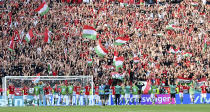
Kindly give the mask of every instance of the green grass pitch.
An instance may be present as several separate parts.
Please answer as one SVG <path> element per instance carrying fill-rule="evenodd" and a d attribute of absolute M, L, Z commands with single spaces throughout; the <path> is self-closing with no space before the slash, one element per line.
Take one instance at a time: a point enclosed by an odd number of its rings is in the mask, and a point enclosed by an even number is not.
<path fill-rule="evenodd" d="M 135 106 L 137 105 L 123 106 L 104 106 L 106 107 L 98 106 L 79 106 L 53 107 L 0 107 L 0 112 L 210 112 L 210 104 L 196 104 L 192 105 L 141 105 Z"/>

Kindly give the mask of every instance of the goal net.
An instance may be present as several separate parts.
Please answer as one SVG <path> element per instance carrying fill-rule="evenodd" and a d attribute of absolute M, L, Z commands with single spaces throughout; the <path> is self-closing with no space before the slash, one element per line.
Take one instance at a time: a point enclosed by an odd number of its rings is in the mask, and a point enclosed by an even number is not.
<path fill-rule="evenodd" d="M 1 100 L 1 106 L 54 106 L 60 106 L 81 105 L 94 105 L 93 98 L 93 76 L 7 76 L 2 79 L 3 85 L 2 84 L 3 90 L 4 90 L 2 99 L 4 103 L 3 104 Z"/>

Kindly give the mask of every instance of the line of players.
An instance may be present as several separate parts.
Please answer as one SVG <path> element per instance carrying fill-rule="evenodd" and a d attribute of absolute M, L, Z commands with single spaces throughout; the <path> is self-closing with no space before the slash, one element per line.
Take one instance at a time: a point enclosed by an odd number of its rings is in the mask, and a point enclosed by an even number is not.
<path fill-rule="evenodd" d="M 33 89 L 34 98 L 33 100 L 33 104 L 37 104 L 38 105 L 43 104 L 43 99 L 45 95 L 47 105 L 60 104 L 67 105 L 65 104 L 72 105 L 79 105 L 80 95 L 84 95 L 85 105 L 88 105 L 90 100 L 90 96 L 92 93 L 91 85 L 87 84 L 85 87 L 81 87 L 81 84 L 77 82 L 78 83 L 72 84 L 73 83 L 64 84 L 66 83 L 59 84 L 55 84 L 52 88 L 49 83 L 44 84 L 43 82 L 39 82 L 41 83 L 35 85 Z M 108 83 L 99 85 L 97 84 L 95 85 L 93 90 L 94 94 L 94 102 L 96 105 L 99 104 L 100 99 L 103 105 L 109 104 L 108 103 L 109 96 L 113 98 L 115 102 L 115 105 L 119 105 L 119 103 L 124 97 L 125 101 L 125 103 L 127 106 L 130 100 L 130 94 L 134 95 L 133 96 L 132 100 L 133 102 L 137 102 L 137 104 L 140 104 L 141 100 L 142 88 L 144 84 L 140 82 L 136 83 L 134 83 L 131 87 L 129 83 L 119 83 L 115 86 L 110 86 Z M 150 92 L 151 94 L 151 98 L 154 105 L 155 103 L 155 99 L 157 94 L 171 94 L 171 103 L 174 98 L 175 98 L 175 94 L 179 94 L 181 102 L 182 104 L 183 102 L 183 94 L 190 94 L 191 102 L 192 103 L 194 103 L 194 95 L 196 90 L 198 89 L 201 93 L 202 103 L 206 103 L 206 96 L 208 85 L 207 87 L 204 83 L 200 88 L 198 88 L 193 84 L 192 83 L 189 87 L 187 84 L 183 85 L 181 84 L 177 85 L 173 84 L 169 85 L 170 90 L 168 91 L 163 88 L 163 87 L 155 85 L 156 84 L 152 83 Z M 9 86 L 8 104 L 14 104 L 14 93 L 15 87 L 11 82 Z M 29 89 L 30 88 L 25 85 L 22 89 L 23 93 L 24 104 L 27 104 L 27 98 L 29 94 Z M 73 95 L 76 95 L 76 103 L 72 103 L 73 97 Z M 55 102 L 50 102 L 50 96 L 52 96 L 53 94 L 53 101 Z M 59 103 L 58 100 L 59 96 L 61 97 L 61 101 Z"/>

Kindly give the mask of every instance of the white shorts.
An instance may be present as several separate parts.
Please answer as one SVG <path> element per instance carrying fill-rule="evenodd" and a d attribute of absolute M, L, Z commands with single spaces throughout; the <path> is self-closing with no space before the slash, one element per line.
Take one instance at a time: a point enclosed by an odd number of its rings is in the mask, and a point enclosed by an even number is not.
<path fill-rule="evenodd" d="M 23 95 L 23 99 L 26 100 L 28 95 Z"/>
<path fill-rule="evenodd" d="M 134 95 L 133 97 L 136 99 L 140 98 L 139 97 L 139 95 Z"/>
<path fill-rule="evenodd" d="M 112 95 L 112 98 L 115 98 L 115 95 Z"/>
<path fill-rule="evenodd" d="M 183 98 L 183 93 L 179 93 L 179 97 Z"/>
<path fill-rule="evenodd" d="M 194 94 L 190 94 L 190 99 L 194 99 Z"/>
<path fill-rule="evenodd" d="M 13 99 L 14 98 L 14 94 L 9 94 L 8 97 L 9 99 Z"/>
<path fill-rule="evenodd" d="M 155 99 L 153 98 L 155 98 L 155 94 L 151 94 L 151 98 Z"/>
<path fill-rule="evenodd" d="M 57 99 L 58 98 L 58 94 L 57 93 L 52 96 Z"/>
<path fill-rule="evenodd" d="M 204 98 L 206 98 L 207 94 L 205 93 L 201 93 L 201 97 Z"/>
<path fill-rule="evenodd" d="M 51 98 L 50 97 L 49 93 L 48 95 L 45 95 L 46 100 L 47 99 Z"/>
<path fill-rule="evenodd" d="M 90 95 L 85 95 L 85 99 L 89 99 L 90 97 Z"/>
<path fill-rule="evenodd" d="M 99 100 L 100 98 L 100 96 L 98 95 L 94 95 L 94 99 Z"/>
<path fill-rule="evenodd" d="M 67 95 L 61 95 L 61 98 L 67 98 Z"/>
<path fill-rule="evenodd" d="M 76 94 L 76 99 L 79 99 L 79 96 L 81 95 Z"/>
<path fill-rule="evenodd" d="M 40 99 L 39 98 L 39 95 L 35 95 L 34 98 L 36 100 Z"/>
<path fill-rule="evenodd" d="M 125 99 L 129 99 L 130 98 L 130 94 L 125 94 Z"/>

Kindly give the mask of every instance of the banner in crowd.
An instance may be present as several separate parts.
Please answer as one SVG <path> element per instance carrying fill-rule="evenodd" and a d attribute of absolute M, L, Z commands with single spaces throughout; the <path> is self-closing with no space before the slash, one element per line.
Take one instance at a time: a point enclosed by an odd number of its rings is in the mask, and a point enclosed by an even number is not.
<path fill-rule="evenodd" d="M 141 96 L 141 100 L 140 104 L 137 102 L 139 101 L 135 99 L 131 93 L 130 98 L 127 102 L 128 105 L 147 105 L 151 105 L 153 100 L 149 94 L 147 95 L 143 95 Z M 66 106 L 70 105 L 69 100 L 67 97 L 66 101 L 67 102 L 62 104 L 58 103 L 61 102 L 61 97 L 59 97 L 57 102 L 54 105 L 54 100 L 53 96 L 51 96 L 49 97 L 50 101 L 50 104 L 47 104 L 46 101 L 45 97 L 43 97 L 43 104 L 40 104 L 40 106 Z M 155 104 L 161 105 L 162 104 L 170 104 L 170 94 L 157 94 L 155 100 Z M 14 106 L 24 106 L 24 103 L 23 96 L 14 96 Z M 203 99 L 202 101 L 201 95 L 202 94 L 195 94 L 194 101 L 195 104 L 201 104 L 203 103 L 201 102 L 205 100 Z M 191 104 L 190 94 L 184 94 L 183 98 L 183 102 L 182 104 Z M 31 106 L 38 105 L 33 102 L 33 100 L 34 96 L 30 95 L 27 98 L 27 106 Z M 81 105 L 85 105 L 85 99 L 84 95 L 82 95 L 79 97 L 79 101 L 78 104 Z M 1 97 L 0 95 L 0 108 L 1 106 L 5 106 L 7 105 L 7 101 L 4 100 L 2 95 Z M 89 104 L 90 105 L 102 105 L 101 102 L 100 100 L 99 103 L 100 104 L 95 104 L 94 101 L 95 97 L 90 97 Z M 108 101 L 108 105 L 114 105 L 114 99 L 111 94 Z M 180 99 L 179 94 L 176 94 L 176 99 L 175 97 L 176 103 L 177 104 L 181 104 Z M 206 104 L 210 104 L 210 94 L 207 94 L 206 100 Z M 125 105 L 126 104 L 126 100 L 123 98 L 122 98 L 119 104 L 121 105 Z M 78 102 L 76 102 L 76 97 L 74 94 L 72 101 L 73 106 L 74 105 Z M 175 104 L 175 101 L 172 101 L 172 104 Z M 10 104 L 9 106 L 11 106 Z"/>

